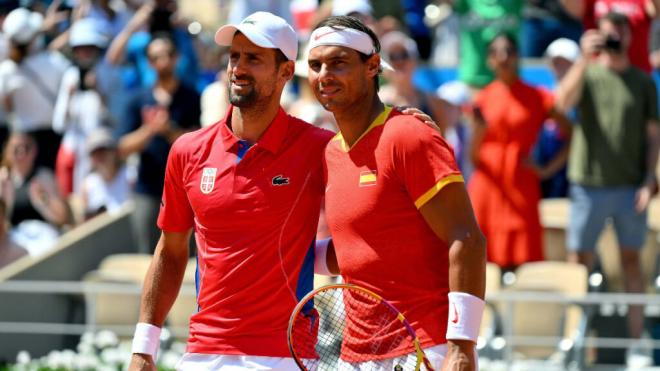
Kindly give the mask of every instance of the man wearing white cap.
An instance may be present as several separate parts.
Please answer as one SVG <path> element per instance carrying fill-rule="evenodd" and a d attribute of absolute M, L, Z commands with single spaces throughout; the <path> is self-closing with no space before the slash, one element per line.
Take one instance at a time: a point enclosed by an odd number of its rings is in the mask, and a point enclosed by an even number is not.
<path fill-rule="evenodd" d="M 160 330 L 178 293 L 188 258 L 188 241 L 194 226 L 198 250 L 196 279 L 198 311 L 191 317 L 187 351 L 176 368 L 182 370 L 243 370 L 254 369 L 291 371 L 297 367 L 290 356 L 286 339 L 287 321 L 297 301 L 313 287 L 314 242 L 323 190 L 321 159 L 323 148 L 333 134 L 285 114 L 279 103 L 284 86 L 293 76 L 297 50 L 297 38 L 293 29 L 281 18 L 265 12 L 256 12 L 238 24 L 222 26 L 215 35 L 217 44 L 230 46 L 227 72 L 231 105 L 225 117 L 216 124 L 182 136 L 173 145 L 169 156 L 158 224 L 162 231 L 144 287 L 140 319 L 134 338 L 131 370 L 153 370 Z"/>
<path fill-rule="evenodd" d="M 309 81 L 319 102 L 335 116 L 340 132 L 325 149 L 326 185 L 326 216 L 335 247 L 337 262 L 329 261 L 329 268 L 338 263 L 338 271 L 346 282 L 368 287 L 394 304 L 412 324 L 434 369 L 453 370 L 476 370 L 475 345 L 484 304 L 485 258 L 485 241 L 476 223 L 462 179 L 450 148 L 438 133 L 430 127 L 383 104 L 377 95 L 378 76 L 381 69 L 380 44 L 372 31 L 355 18 L 339 16 L 326 19 L 312 32 L 308 49 Z M 397 333 L 386 333 L 382 338 L 394 345 L 376 358 L 389 361 L 415 357 L 395 341 Z M 343 344 L 349 348 L 365 341 L 353 334 L 344 336 Z M 340 360 L 342 369 L 364 369 L 363 364 L 349 364 Z"/>

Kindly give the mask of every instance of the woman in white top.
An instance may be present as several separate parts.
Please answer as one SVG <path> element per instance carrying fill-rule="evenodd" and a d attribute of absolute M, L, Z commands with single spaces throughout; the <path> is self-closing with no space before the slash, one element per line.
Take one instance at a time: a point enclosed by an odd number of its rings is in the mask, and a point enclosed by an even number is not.
<path fill-rule="evenodd" d="M 2 29 L 10 44 L 9 58 L 0 63 L 0 102 L 9 115 L 10 131 L 30 133 L 35 139 L 40 150 L 37 164 L 53 168 L 61 137 L 53 131 L 52 124 L 53 111 L 60 83 L 64 72 L 69 64 L 65 57 L 57 52 L 44 50 L 41 29 L 44 22 L 42 15 L 24 8 L 18 8 L 9 13 L 3 24 Z"/>
<path fill-rule="evenodd" d="M 93 171 L 84 178 L 82 189 L 82 202 L 86 220 L 105 211 L 110 213 L 117 212 L 123 204 L 130 199 L 131 184 L 126 167 L 122 163 L 117 150 L 117 144 L 107 129 L 98 129 L 89 136 L 87 143 L 87 149 L 91 160 Z"/>
<path fill-rule="evenodd" d="M 67 69 L 62 80 L 54 111 L 53 122 L 53 127 L 55 131 L 63 135 L 61 147 L 57 156 L 56 171 L 59 186 L 64 195 L 79 194 L 83 179 L 91 170 L 88 153 L 86 147 L 86 139 L 91 133 L 101 127 L 110 125 L 110 115 L 106 104 L 110 93 L 110 88 L 105 83 L 112 72 L 107 69 L 108 65 L 103 61 L 103 53 L 109 41 L 107 36 L 103 32 L 103 25 L 93 18 L 85 18 L 75 22 L 69 32 L 69 44 L 71 48 L 74 64 Z"/>

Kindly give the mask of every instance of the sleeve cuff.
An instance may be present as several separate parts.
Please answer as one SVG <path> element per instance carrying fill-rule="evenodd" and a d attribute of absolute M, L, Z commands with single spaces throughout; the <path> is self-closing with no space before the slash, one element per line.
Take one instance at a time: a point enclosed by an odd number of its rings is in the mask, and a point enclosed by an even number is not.
<path fill-rule="evenodd" d="M 441 179 L 427 191 L 423 194 L 415 201 L 415 205 L 417 209 L 419 209 L 435 196 L 437 193 L 447 185 L 451 183 L 461 182 L 462 184 L 464 181 L 462 174 L 453 174 L 445 177 Z"/>

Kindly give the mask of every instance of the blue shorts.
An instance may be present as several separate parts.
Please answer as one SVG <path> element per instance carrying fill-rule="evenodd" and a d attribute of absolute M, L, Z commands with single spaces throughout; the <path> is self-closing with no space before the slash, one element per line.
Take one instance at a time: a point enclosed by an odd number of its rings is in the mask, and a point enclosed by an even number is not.
<path fill-rule="evenodd" d="M 620 247 L 636 249 L 642 248 L 645 242 L 647 231 L 647 212 L 638 213 L 635 209 L 635 195 L 637 191 L 637 187 L 594 187 L 571 184 L 570 189 L 571 202 L 567 238 L 567 248 L 571 251 L 593 251 L 608 218 L 612 221 Z"/>

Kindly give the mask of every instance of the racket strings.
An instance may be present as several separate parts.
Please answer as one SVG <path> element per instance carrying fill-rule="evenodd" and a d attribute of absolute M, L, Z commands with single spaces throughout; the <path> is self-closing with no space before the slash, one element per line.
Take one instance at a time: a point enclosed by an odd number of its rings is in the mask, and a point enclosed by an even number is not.
<path fill-rule="evenodd" d="M 336 370 L 345 371 L 397 370 L 402 371 L 417 370 L 418 360 L 412 340 L 399 319 L 398 314 L 379 299 L 358 290 L 342 289 L 323 290 L 313 297 L 317 318 L 311 321 L 317 324 L 308 336 L 295 336 L 292 340 L 294 350 L 308 349 L 314 354 L 300 359 L 307 370 Z M 389 352 L 396 351 L 400 352 L 402 348 L 409 354 L 396 358 L 388 357 Z M 300 335 L 296 327 L 299 323 L 310 333 L 310 325 L 304 325 L 304 320 L 299 320 L 294 323 L 294 334 Z"/>

